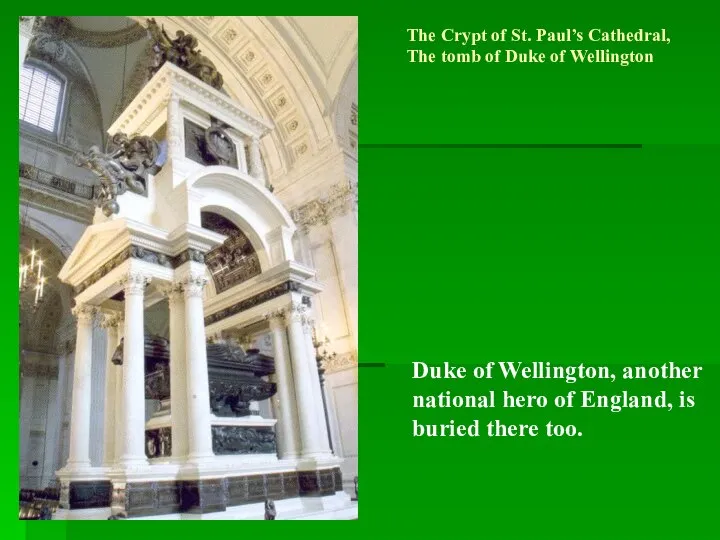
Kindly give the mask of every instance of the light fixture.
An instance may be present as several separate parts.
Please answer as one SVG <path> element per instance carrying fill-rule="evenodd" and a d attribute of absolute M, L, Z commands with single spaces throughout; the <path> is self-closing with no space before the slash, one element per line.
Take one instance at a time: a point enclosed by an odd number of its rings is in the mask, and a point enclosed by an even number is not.
<path fill-rule="evenodd" d="M 34 242 L 29 254 L 24 255 L 21 253 L 19 259 L 19 282 L 20 304 L 21 309 L 30 307 L 35 311 L 42 302 L 44 298 L 44 288 L 47 278 L 44 272 L 44 262 L 39 251 Z"/>

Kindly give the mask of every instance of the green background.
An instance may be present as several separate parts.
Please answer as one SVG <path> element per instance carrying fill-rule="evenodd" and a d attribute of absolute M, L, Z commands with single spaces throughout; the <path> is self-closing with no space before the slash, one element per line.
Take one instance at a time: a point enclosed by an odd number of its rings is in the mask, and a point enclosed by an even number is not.
<path fill-rule="evenodd" d="M 334 2 L 309 6 L 278 2 L 266 6 L 213 9 L 175 3 L 159 11 L 202 15 L 299 14 L 359 14 L 360 91 L 363 116 L 360 144 L 360 175 L 363 179 L 360 242 L 363 363 L 384 362 L 386 368 L 360 368 L 359 425 L 363 503 L 359 521 L 258 524 L 221 522 L 17 522 L 17 469 L 16 264 L 4 266 L 5 341 L 11 360 L 5 363 L 6 435 L 2 512 L 6 515 L 8 534 L 32 538 L 139 537 L 161 534 L 228 534 L 275 539 L 289 536 L 534 538 L 718 538 L 720 368 L 718 257 L 718 12 L 708 3 L 541 4 L 411 4 L 366 2 L 345 8 Z M 644 65 L 408 64 L 408 27 L 473 31 L 507 28 L 621 28 L 625 30 L 667 28 L 672 44 L 607 45 L 615 51 L 653 51 L 657 62 Z M 491 360 L 564 363 L 657 364 L 667 361 L 705 366 L 701 380 L 659 383 L 576 384 L 533 382 L 412 380 L 411 361 L 481 364 Z M 442 392 L 482 394 L 489 389 L 549 395 L 590 388 L 613 393 L 623 390 L 695 394 L 697 407 L 670 411 L 545 410 L 413 410 L 412 395 Z M 457 439 L 412 439 L 412 418 L 429 423 L 487 421 L 576 424 L 583 438 Z M 642 149 L 446 148 L 448 144 L 635 143 Z M 6 252 L 15 255 L 17 236 L 17 183 L 11 181 L 2 197 Z M 5 94 L 8 103 L 16 103 L 16 20 L 12 15 L 4 19 L 8 52 Z M 16 177 L 17 134 L 10 128 L 4 152 L 8 178 Z M 97 6 L 59 9 L 50 3 L 36 14 L 101 14 Z M 586 44 L 531 47 L 548 52 L 564 48 L 597 48 Z M 15 108 L 1 110 L 7 126 L 16 126 Z M 458 45 L 435 43 L 425 49 L 462 51 Z"/>

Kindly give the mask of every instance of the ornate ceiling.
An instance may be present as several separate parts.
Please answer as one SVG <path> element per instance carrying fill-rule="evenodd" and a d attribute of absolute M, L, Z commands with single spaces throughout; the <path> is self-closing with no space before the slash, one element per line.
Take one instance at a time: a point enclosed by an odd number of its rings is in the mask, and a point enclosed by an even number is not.
<path fill-rule="evenodd" d="M 263 142 L 263 153 L 270 177 L 275 178 L 291 170 L 296 164 L 322 152 L 347 136 L 346 132 L 337 136 L 336 129 L 340 123 L 344 131 L 348 120 L 337 121 L 338 116 L 350 118 L 352 105 L 357 106 L 357 82 L 348 78 L 357 78 L 357 17 L 216 17 L 155 17 L 172 37 L 178 29 L 197 36 L 201 52 L 212 60 L 225 79 L 225 91 L 247 108 L 274 123 L 277 128 Z M 87 69 L 88 77 L 95 88 L 105 129 L 144 84 L 150 59 L 149 44 L 143 27 L 147 17 L 52 17 L 43 31 L 75 49 Z"/>

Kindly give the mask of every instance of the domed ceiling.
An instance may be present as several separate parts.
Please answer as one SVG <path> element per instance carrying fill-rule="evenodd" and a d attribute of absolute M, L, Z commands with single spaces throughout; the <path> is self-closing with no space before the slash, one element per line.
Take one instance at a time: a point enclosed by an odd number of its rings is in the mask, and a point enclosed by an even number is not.
<path fill-rule="evenodd" d="M 171 37 L 180 29 L 197 37 L 201 52 L 213 60 L 226 82 L 224 90 L 248 109 L 275 123 L 276 129 L 264 144 L 265 161 L 271 176 L 289 171 L 295 163 L 321 151 L 337 139 L 334 127 L 336 114 L 351 115 L 349 110 L 337 111 L 339 103 L 348 110 L 347 101 L 337 99 L 348 88 L 356 94 L 349 100 L 357 105 L 356 82 L 347 82 L 348 74 L 356 78 L 357 38 L 357 17 L 155 17 Z M 147 17 L 47 17 L 42 31 L 62 41 L 77 52 L 95 89 L 105 131 L 144 84 L 152 61 L 151 45 L 144 27 Z"/>

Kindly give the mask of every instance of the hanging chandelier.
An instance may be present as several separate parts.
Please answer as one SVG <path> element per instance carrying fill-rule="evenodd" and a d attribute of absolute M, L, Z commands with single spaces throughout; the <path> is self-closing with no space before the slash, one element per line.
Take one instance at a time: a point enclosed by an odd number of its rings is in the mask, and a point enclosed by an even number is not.
<path fill-rule="evenodd" d="M 23 256 L 20 252 L 19 277 L 20 308 L 23 309 L 31 308 L 36 311 L 44 299 L 44 288 L 47 278 L 43 273 L 43 261 L 40 256 L 39 252 L 33 242 L 33 246 L 28 255 Z"/>

